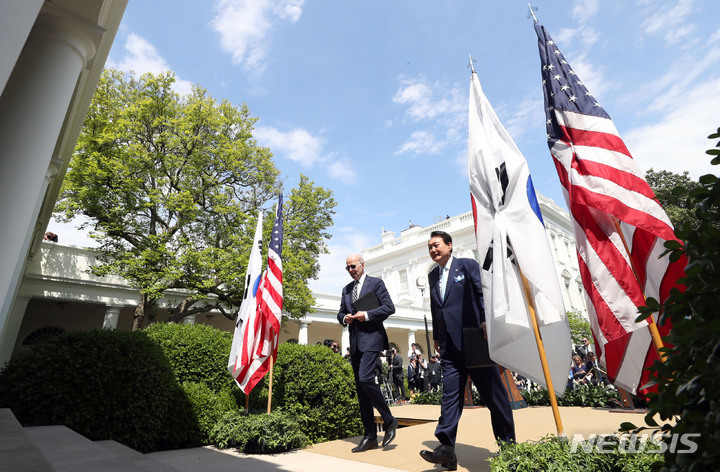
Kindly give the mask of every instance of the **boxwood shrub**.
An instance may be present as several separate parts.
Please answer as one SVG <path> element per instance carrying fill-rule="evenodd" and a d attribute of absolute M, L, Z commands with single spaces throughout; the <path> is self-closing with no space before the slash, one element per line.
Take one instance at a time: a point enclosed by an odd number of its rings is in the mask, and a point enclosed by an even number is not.
<path fill-rule="evenodd" d="M 344 358 L 323 346 L 309 346 L 289 343 L 279 345 L 277 360 L 274 367 L 272 408 L 277 408 L 290 414 L 300 425 L 310 442 L 315 443 L 361 435 L 362 430 L 352 368 Z M 250 408 L 255 411 L 267 411 L 268 375 L 252 391 L 250 397 Z M 244 404 L 244 395 L 240 393 L 240 401 Z"/>
<path fill-rule="evenodd" d="M 277 453 L 303 447 L 308 444 L 308 440 L 301 427 L 289 414 L 282 412 L 274 412 L 266 414 L 247 415 L 238 411 L 226 413 L 216 424 L 211 433 L 211 442 L 220 448 L 234 447 L 241 452 L 252 454 L 257 453 Z"/>
<path fill-rule="evenodd" d="M 87 331 L 70 331 L 42 343 L 14 358 L 0 372 L 0 407 L 11 409 L 20 423 L 25 426 L 50 425 L 64 425 L 92 440 L 112 439 L 141 452 L 145 452 L 199 445 L 201 437 L 199 427 L 192 412 L 191 404 L 176 381 L 173 371 L 162 350 L 144 332 L 121 332 L 102 330 Z"/>
<path fill-rule="evenodd" d="M 212 391 L 206 384 L 186 381 L 182 385 L 183 390 L 191 404 L 195 420 L 197 421 L 201 436 L 202 444 L 211 444 L 210 433 L 220 419 L 229 412 L 237 412 L 238 409 L 235 397 L 232 395 L 229 389 L 219 392 Z"/>
<path fill-rule="evenodd" d="M 174 370 L 178 383 L 191 382 L 204 384 L 214 392 L 229 391 L 237 387 L 227 369 L 227 364 L 232 342 L 232 334 L 206 325 L 156 323 L 149 326 L 143 330 L 149 338 L 155 341 L 161 348 Z"/>

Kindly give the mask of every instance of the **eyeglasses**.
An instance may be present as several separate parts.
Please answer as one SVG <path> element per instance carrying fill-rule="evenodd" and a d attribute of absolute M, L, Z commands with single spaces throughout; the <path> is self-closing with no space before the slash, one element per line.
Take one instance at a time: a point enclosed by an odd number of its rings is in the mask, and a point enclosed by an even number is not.
<path fill-rule="evenodd" d="M 352 269 L 356 269 L 357 267 L 357 265 L 353 264 L 352 265 L 348 265 L 344 268 L 348 271 Z"/>

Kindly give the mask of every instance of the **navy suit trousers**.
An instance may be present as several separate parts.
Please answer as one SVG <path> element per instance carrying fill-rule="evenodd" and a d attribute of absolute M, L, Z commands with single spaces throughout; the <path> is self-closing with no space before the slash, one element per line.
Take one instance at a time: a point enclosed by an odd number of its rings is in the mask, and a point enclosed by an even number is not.
<path fill-rule="evenodd" d="M 515 442 L 515 434 L 514 421 L 508 395 L 496 366 L 470 369 L 465 367 L 464 356 L 453 344 L 449 338 L 446 349 L 441 361 L 443 370 L 443 391 L 441 403 L 441 414 L 435 434 L 441 444 L 455 447 L 458 426 L 464 403 L 464 396 L 468 375 L 472 379 L 491 415 L 491 422 L 495 438 L 500 441 Z"/>
<path fill-rule="evenodd" d="M 357 351 L 351 355 L 351 362 L 355 378 L 361 418 L 364 429 L 364 437 L 367 439 L 377 439 L 377 429 L 373 407 L 378 410 L 385 424 L 388 425 L 392 422 L 393 418 L 392 414 L 375 379 L 375 369 L 378 359 L 379 351 Z"/>

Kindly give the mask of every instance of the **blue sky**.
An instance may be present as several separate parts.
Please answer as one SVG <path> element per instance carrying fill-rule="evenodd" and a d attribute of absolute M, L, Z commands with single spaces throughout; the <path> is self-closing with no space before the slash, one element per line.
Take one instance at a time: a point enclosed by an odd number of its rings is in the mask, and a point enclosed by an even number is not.
<path fill-rule="evenodd" d="M 566 207 L 546 143 L 537 41 L 526 1 L 326 0 L 311 1 L 297 0 L 130 0 L 106 66 L 139 73 L 173 71 L 178 78 L 177 91 L 186 93 L 192 84 L 199 84 L 218 100 L 225 98 L 237 105 L 246 104 L 257 121 L 254 134 L 259 144 L 270 148 L 289 190 L 303 172 L 317 184 L 332 189 L 338 202 L 329 255 L 321 257 L 321 278 L 311 283 L 312 289 L 329 294 L 340 290 L 345 256 L 379 243 L 382 229 L 399 233 L 411 223 L 427 227 L 438 217 L 453 216 L 471 210 L 467 174 L 467 116 L 471 54 L 486 96 L 527 160 L 537 191 Z M 709 0 L 543 1 L 536 1 L 537 15 L 578 75 L 611 117 L 640 167 L 689 172 L 695 178 L 713 170 L 704 151 L 714 144 L 705 138 L 720 125 L 720 34 L 716 4 Z M 89 241 L 70 228 L 51 221 L 48 230 L 58 232 L 63 243 L 83 245 Z"/>

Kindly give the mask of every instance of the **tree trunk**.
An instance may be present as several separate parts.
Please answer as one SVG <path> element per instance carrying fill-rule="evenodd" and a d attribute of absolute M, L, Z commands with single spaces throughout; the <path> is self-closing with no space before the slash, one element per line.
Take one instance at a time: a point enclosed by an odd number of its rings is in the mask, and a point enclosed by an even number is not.
<path fill-rule="evenodd" d="M 140 303 L 136 307 L 133 317 L 132 332 L 143 328 L 145 323 L 146 314 L 148 310 L 149 306 L 151 302 L 149 298 L 146 293 L 141 293 Z"/>

